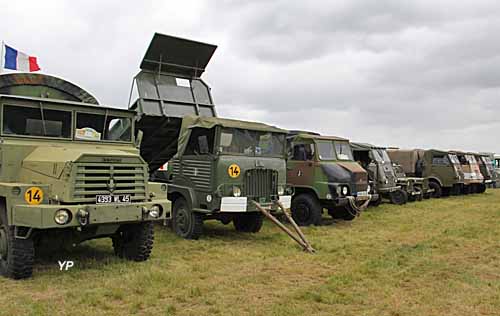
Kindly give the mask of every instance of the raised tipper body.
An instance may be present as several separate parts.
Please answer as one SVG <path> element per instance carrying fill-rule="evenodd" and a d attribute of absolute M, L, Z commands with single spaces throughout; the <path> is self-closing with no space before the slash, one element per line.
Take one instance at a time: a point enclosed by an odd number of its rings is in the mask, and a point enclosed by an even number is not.
<path fill-rule="evenodd" d="M 137 124 L 143 135 L 141 154 L 148 163 L 154 179 L 168 184 L 168 196 L 174 205 L 172 220 L 174 231 L 181 237 L 195 239 L 202 233 L 203 221 L 207 219 L 215 219 L 227 224 L 232 221 L 237 231 L 258 232 L 262 225 L 262 216 L 252 201 L 260 203 L 264 207 L 269 207 L 280 200 L 286 208 L 290 206 L 292 192 L 286 185 L 285 160 L 286 156 L 285 139 L 287 131 L 265 124 L 227 119 L 217 118 L 209 86 L 200 78 L 216 48 L 212 45 L 155 33 L 141 65 L 141 70 L 135 79 L 138 90 L 138 98 L 131 108 L 137 112 Z"/>

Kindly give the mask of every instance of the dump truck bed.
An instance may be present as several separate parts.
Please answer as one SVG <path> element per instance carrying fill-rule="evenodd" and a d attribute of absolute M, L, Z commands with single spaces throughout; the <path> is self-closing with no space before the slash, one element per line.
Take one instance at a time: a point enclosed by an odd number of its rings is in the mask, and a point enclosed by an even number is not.
<path fill-rule="evenodd" d="M 178 139 L 183 117 L 189 115 L 216 117 L 216 113 L 209 86 L 200 77 L 216 49 L 215 45 L 208 44 L 156 33 L 149 46 L 141 63 L 141 70 L 134 80 L 138 94 L 138 99 L 129 107 L 137 112 L 136 127 L 143 132 L 143 138 L 140 149 L 142 157 L 148 162 L 151 173 L 155 171 L 177 153 Z"/>

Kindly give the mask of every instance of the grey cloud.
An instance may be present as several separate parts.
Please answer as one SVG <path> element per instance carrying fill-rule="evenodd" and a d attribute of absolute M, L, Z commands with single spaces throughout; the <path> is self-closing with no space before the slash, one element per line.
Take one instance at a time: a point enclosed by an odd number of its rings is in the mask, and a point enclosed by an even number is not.
<path fill-rule="evenodd" d="M 38 56 L 44 71 L 70 80 L 85 87 L 104 103 L 122 107 L 126 106 L 130 85 L 153 32 L 161 32 L 220 45 L 203 78 L 212 86 L 220 115 L 262 121 L 292 129 L 307 129 L 378 144 L 406 147 L 440 147 L 500 152 L 500 145 L 497 141 L 500 91 L 500 43 L 496 39 L 500 26 L 500 8 L 496 1 L 459 2 L 448 0 L 424 1 L 372 1 L 350 0 L 328 1 L 205 1 L 187 0 L 175 5 L 162 1 L 103 1 L 69 2 L 63 0 L 46 2 L 21 2 L 6 8 L 0 22 L 4 40 L 15 47 Z"/>

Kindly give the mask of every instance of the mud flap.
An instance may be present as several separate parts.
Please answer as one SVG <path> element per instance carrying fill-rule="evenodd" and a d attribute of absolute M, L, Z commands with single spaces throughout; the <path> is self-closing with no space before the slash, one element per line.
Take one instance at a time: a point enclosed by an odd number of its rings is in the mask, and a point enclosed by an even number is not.
<path fill-rule="evenodd" d="M 283 212 L 287 219 L 291 224 L 297 235 L 296 235 L 275 217 L 267 210 L 258 203 L 254 201 L 252 201 L 256 208 L 262 213 L 270 220 L 288 235 L 302 247 L 304 251 L 306 251 L 310 253 L 314 253 L 315 251 L 307 240 L 302 232 L 291 216 L 279 201 L 275 202 L 278 206 Z"/>

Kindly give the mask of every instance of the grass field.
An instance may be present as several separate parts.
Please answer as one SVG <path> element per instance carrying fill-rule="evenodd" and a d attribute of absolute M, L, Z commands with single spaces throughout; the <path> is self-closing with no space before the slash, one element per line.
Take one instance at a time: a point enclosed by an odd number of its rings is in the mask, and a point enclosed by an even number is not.
<path fill-rule="evenodd" d="M 303 229 L 317 251 L 314 255 L 307 254 L 269 222 L 262 232 L 254 235 L 235 232 L 232 227 L 210 222 L 206 224 L 206 235 L 197 241 L 177 239 L 170 230 L 158 226 L 152 259 L 145 263 L 127 262 L 114 258 L 109 240 L 94 241 L 80 245 L 69 253 L 58 254 L 38 259 L 32 280 L 14 281 L 0 278 L 0 315 L 271 315 L 500 315 L 500 190 L 489 190 L 485 194 L 426 201 L 401 206 L 383 205 L 369 210 L 353 222 L 328 222 L 323 226 Z M 66 272 L 60 272 L 57 260 L 75 260 L 75 267 Z"/>

